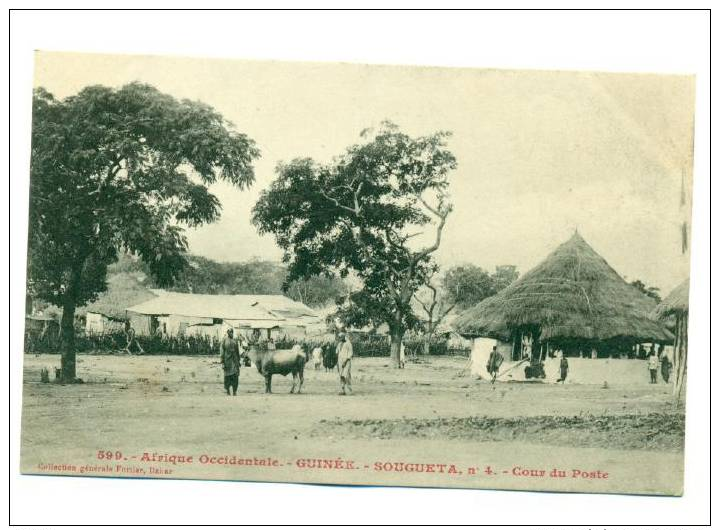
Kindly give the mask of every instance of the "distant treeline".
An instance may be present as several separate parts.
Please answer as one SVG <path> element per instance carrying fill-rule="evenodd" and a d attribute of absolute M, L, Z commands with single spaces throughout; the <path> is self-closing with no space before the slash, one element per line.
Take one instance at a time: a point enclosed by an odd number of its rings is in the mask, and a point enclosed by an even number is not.
<path fill-rule="evenodd" d="M 180 292 L 189 292 L 201 294 L 283 294 L 306 305 L 315 307 L 333 303 L 339 298 L 347 294 L 347 288 L 343 279 L 315 276 L 306 280 L 289 282 L 286 286 L 287 270 L 281 263 L 256 259 L 245 262 L 219 262 L 200 256 L 188 256 L 189 265 L 182 273 L 170 290 Z M 109 273 L 142 273 L 147 277 L 147 287 L 155 287 L 146 263 L 123 254 L 117 262 L 108 268 Z"/>

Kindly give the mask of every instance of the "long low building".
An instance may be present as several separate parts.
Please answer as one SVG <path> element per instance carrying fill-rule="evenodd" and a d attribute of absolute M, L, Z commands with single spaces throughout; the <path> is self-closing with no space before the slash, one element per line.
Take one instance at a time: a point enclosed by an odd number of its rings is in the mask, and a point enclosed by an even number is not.
<path fill-rule="evenodd" d="M 304 336 L 308 330 L 323 325 L 322 319 L 311 309 L 305 305 L 281 295 L 219 295 L 180 293 L 153 289 L 154 298 L 127 308 L 127 316 L 136 332 L 141 335 L 160 334 L 169 336 L 184 335 L 197 335 L 221 337 L 229 327 L 247 335 L 258 329 L 267 336 L 275 338 Z"/>

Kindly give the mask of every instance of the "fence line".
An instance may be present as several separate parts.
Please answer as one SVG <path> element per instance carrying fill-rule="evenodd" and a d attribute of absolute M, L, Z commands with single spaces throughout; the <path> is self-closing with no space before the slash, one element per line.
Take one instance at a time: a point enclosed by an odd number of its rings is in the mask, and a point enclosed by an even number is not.
<path fill-rule="evenodd" d="M 220 341 L 217 337 L 197 336 L 192 335 L 167 337 L 157 336 L 138 336 L 135 337 L 146 355 L 219 355 Z M 102 333 L 88 333 L 83 330 L 76 333 L 75 346 L 77 353 L 88 353 L 109 354 L 124 351 L 127 344 L 126 334 L 121 331 Z M 368 336 L 352 338 L 354 356 L 359 357 L 388 357 L 390 353 L 390 346 L 388 338 L 383 336 Z M 25 335 L 25 353 L 58 353 L 61 348 L 60 338 L 55 334 L 47 334 L 43 335 L 39 332 L 27 331 Z M 285 337 L 275 340 L 276 349 L 289 349 L 299 343 L 308 354 L 318 345 L 324 349 L 335 347 L 333 342 L 309 337 L 294 339 Z M 436 339 L 431 341 L 429 354 L 433 356 L 444 355 L 468 355 L 470 350 L 463 348 L 451 348 L 446 340 Z M 409 336 L 404 341 L 406 357 L 424 355 L 424 342 L 421 337 Z M 141 353 L 134 343 L 131 347 L 131 353 Z M 266 344 L 262 341 L 257 347 L 265 350 Z"/>

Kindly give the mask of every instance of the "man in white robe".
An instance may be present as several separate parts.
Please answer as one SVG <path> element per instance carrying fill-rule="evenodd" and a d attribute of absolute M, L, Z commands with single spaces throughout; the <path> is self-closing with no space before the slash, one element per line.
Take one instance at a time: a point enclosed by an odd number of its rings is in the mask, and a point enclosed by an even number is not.
<path fill-rule="evenodd" d="M 340 395 L 352 394 L 351 367 L 351 362 L 353 355 L 353 348 L 349 338 L 346 334 L 340 336 L 340 341 L 337 366 L 340 378 L 341 390 Z"/>

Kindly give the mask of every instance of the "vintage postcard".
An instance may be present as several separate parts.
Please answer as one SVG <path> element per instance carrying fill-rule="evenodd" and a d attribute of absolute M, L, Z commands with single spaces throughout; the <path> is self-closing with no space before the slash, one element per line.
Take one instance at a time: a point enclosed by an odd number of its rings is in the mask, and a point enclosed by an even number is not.
<path fill-rule="evenodd" d="M 37 52 L 34 82 L 21 450 L 21 471 L 26 474 L 221 480 L 678 495 L 683 493 L 686 374 L 695 79 L 687 75 L 502 70 L 256 61 Z"/>

